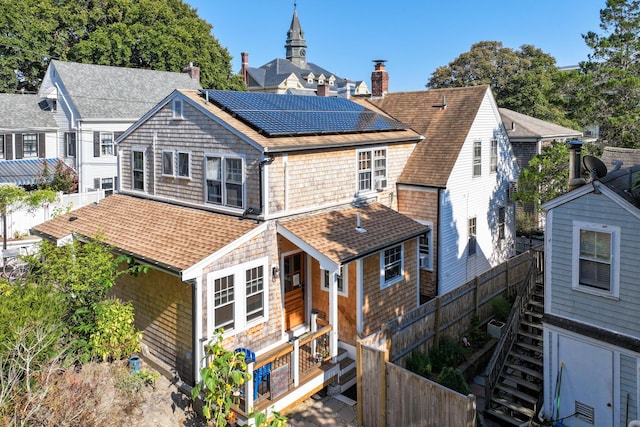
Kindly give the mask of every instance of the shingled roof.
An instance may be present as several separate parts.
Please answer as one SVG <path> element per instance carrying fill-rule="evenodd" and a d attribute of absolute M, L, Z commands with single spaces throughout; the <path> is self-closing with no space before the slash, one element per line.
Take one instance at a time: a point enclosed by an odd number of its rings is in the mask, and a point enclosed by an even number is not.
<path fill-rule="evenodd" d="M 537 140 L 544 139 L 550 140 L 557 138 L 565 139 L 568 138 L 578 138 L 582 137 L 582 132 L 523 114 L 504 108 L 499 108 L 500 115 L 510 139 L 516 139 L 528 138 Z"/>
<path fill-rule="evenodd" d="M 133 197 L 121 195 L 112 195 L 100 201 L 99 205 L 91 205 L 78 209 L 34 227 L 33 231 L 42 237 L 59 240 L 73 233 L 90 238 L 102 235 L 107 242 L 118 250 L 150 263 L 178 272 L 182 271 L 202 260 L 259 226 L 255 221 L 245 220 L 230 216 Z"/>
<path fill-rule="evenodd" d="M 422 234 L 428 232 L 428 227 L 421 224 L 379 203 L 367 205 L 328 212 L 315 215 L 281 222 L 280 225 L 338 265 L 343 264 L 368 255 Z M 359 214 L 362 228 L 367 231 L 359 232 L 356 229 Z"/>
<path fill-rule="evenodd" d="M 390 93 L 381 98 L 366 100 L 398 120 L 408 125 L 417 132 L 424 135 L 425 139 L 418 143 L 399 178 L 397 183 L 432 186 L 445 188 L 449 177 L 484 98 L 489 90 L 489 85 L 461 88 L 437 89 L 423 91 Z"/>
<path fill-rule="evenodd" d="M 0 93 L 0 132 L 13 131 L 57 129 L 57 124 L 51 111 L 46 108 L 46 102 L 41 103 L 41 99 L 38 95 L 24 94 L 12 94 Z"/>
<path fill-rule="evenodd" d="M 81 118 L 137 119 L 142 116 L 165 97 L 174 89 L 199 89 L 201 84 L 185 73 L 160 71 L 69 62 L 52 60 L 47 74 L 51 72 L 57 73 L 73 103 L 77 108 Z M 50 80 L 46 76 L 40 91 L 40 96 L 45 96 L 52 88 Z"/>

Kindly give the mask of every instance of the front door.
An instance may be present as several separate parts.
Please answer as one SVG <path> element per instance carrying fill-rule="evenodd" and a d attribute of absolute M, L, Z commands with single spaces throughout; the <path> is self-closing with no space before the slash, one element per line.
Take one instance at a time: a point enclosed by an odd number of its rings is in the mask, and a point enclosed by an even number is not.
<path fill-rule="evenodd" d="M 305 317 L 304 288 L 305 273 L 304 266 L 304 252 L 300 252 L 284 257 L 283 269 L 285 310 L 285 326 L 288 331 L 304 323 Z"/>

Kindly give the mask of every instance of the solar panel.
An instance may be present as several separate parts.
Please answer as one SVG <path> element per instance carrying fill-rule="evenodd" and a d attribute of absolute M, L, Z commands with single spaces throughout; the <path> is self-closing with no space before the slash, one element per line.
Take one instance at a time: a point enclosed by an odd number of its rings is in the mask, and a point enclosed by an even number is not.
<path fill-rule="evenodd" d="M 405 125 L 393 119 L 375 112 L 344 98 L 335 98 L 312 96 L 286 95 L 214 90 L 202 90 L 203 95 L 220 107 L 234 114 L 246 123 L 268 136 L 278 136 L 349 133 L 399 130 L 406 129 Z"/>

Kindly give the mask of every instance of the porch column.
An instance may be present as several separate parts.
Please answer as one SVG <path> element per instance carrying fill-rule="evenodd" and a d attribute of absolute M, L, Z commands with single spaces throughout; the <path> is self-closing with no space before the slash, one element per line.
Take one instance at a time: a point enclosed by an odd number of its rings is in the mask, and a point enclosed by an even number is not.
<path fill-rule="evenodd" d="M 331 272 L 331 279 L 329 289 L 329 322 L 332 327 L 330 334 L 330 354 L 334 361 L 334 363 L 338 353 L 338 279 L 339 269 L 338 269 Z"/>

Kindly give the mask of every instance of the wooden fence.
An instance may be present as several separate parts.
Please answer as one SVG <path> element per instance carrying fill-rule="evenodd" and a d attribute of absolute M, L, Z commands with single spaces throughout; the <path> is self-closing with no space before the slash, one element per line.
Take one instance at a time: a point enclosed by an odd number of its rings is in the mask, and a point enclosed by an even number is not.
<path fill-rule="evenodd" d="M 406 356 L 417 349 L 426 353 L 441 335 L 460 338 L 470 330 L 472 316 L 477 316 L 482 325 L 492 318 L 491 300 L 498 295 L 515 296 L 536 259 L 528 252 L 511 259 L 447 294 L 440 296 L 384 325 L 382 330 L 357 341 L 358 409 L 358 426 L 373 427 L 425 425 L 476 426 L 475 397 L 465 396 L 411 373 L 403 368 Z"/>

